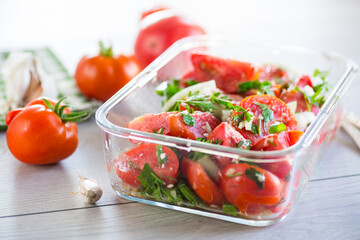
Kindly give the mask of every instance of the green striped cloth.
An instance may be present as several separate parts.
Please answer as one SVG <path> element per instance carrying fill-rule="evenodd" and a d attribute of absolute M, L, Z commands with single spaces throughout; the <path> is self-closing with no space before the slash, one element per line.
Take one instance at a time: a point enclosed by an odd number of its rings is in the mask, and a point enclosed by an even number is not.
<path fill-rule="evenodd" d="M 99 107 L 101 103 L 97 101 L 88 99 L 80 93 L 76 86 L 74 79 L 61 62 L 52 51 L 48 48 L 41 48 L 34 50 L 24 50 L 27 52 L 31 52 L 39 62 L 42 68 L 46 73 L 50 75 L 55 79 L 56 87 L 58 91 L 58 98 L 67 97 L 65 102 L 72 106 L 72 111 L 85 111 L 89 110 L 93 112 Z M 0 99 L 6 99 L 5 90 L 5 83 L 3 78 L 0 72 Z M 7 58 L 11 52 L 0 52 L 0 70 L 2 65 Z M 6 125 L 4 120 L 6 115 L 0 115 L 0 130 L 6 130 Z"/>

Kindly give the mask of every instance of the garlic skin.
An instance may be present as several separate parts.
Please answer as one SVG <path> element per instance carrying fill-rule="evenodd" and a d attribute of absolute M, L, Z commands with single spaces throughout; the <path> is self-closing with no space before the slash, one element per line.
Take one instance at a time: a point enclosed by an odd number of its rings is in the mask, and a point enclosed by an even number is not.
<path fill-rule="evenodd" d="M 13 109 L 23 106 L 31 100 L 41 96 L 45 96 L 56 99 L 58 94 L 54 78 L 45 73 L 31 52 L 12 52 L 4 62 L 1 67 L 1 71 L 5 84 L 5 99 L 1 99 L 0 106 L 0 114 L 4 114 Z"/>
<path fill-rule="evenodd" d="M 101 197 L 103 192 L 99 184 L 96 180 L 79 175 L 79 185 L 80 185 L 79 189 L 81 194 L 85 196 L 88 202 L 93 204 L 97 202 Z"/>

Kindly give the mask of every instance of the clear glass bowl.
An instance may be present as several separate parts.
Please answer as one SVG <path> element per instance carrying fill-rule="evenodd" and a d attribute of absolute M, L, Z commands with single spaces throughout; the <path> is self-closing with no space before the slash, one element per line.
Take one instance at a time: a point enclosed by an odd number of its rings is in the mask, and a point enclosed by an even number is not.
<path fill-rule="evenodd" d="M 265 226 L 273 224 L 284 219 L 299 197 L 319 161 L 332 141 L 342 119 L 342 97 L 349 86 L 353 75 L 356 71 L 357 67 L 353 62 L 337 54 L 319 52 L 299 47 L 285 46 L 275 46 L 220 37 L 199 36 L 184 39 L 177 42 L 166 51 L 123 88 L 97 110 L 96 115 L 97 123 L 103 131 L 104 150 L 107 167 L 113 188 L 120 197 L 127 199 L 171 209 L 253 226 Z M 155 90 L 160 82 L 176 78 L 180 78 L 191 69 L 190 54 L 195 51 L 205 51 L 209 54 L 226 58 L 230 58 L 257 64 L 271 63 L 285 67 L 291 71 L 301 74 L 312 74 L 315 69 L 330 70 L 328 81 L 334 86 L 321 110 L 299 141 L 294 145 L 284 150 L 265 152 L 251 151 L 210 144 L 151 133 L 142 132 L 126 128 L 127 123 L 134 118 L 147 113 L 160 113 L 162 97 L 156 95 Z M 279 170 L 285 165 L 291 167 L 281 192 L 282 200 L 274 206 L 265 205 L 240 213 L 235 216 L 226 214 L 219 208 L 202 204 L 195 206 L 186 201 L 179 202 L 175 204 L 167 201 L 158 200 L 140 193 L 134 188 L 123 182 L 117 175 L 115 162 L 119 155 L 137 146 L 139 142 L 163 145 L 177 150 L 180 156 L 187 156 L 196 152 L 201 152 L 212 158 L 229 158 L 233 161 L 240 161 L 252 164 L 256 163 L 263 168 L 273 171 Z"/>

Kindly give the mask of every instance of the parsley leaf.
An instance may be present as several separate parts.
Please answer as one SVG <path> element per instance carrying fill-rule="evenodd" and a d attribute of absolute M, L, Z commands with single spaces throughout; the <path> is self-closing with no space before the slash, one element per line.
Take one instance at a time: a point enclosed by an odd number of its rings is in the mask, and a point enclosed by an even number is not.
<path fill-rule="evenodd" d="M 250 131 L 256 134 L 259 134 L 258 126 L 257 125 L 253 123 L 251 127 L 251 130 Z"/>
<path fill-rule="evenodd" d="M 184 82 L 189 86 L 192 86 L 197 84 L 200 83 L 193 80 L 189 80 Z"/>
<path fill-rule="evenodd" d="M 273 91 L 271 89 L 272 85 L 269 81 L 259 82 L 258 80 L 256 81 L 248 81 L 243 83 L 239 83 L 237 92 L 239 93 L 243 93 L 247 91 L 253 89 L 258 90 L 261 92 L 259 93 L 270 95 L 275 95 Z"/>
<path fill-rule="evenodd" d="M 141 185 L 138 189 L 138 192 L 153 197 L 157 200 L 166 200 L 170 202 L 171 203 L 177 203 L 182 201 L 181 194 L 176 194 L 178 193 L 177 189 L 168 189 L 164 187 L 164 181 L 162 180 L 158 177 L 156 175 L 153 171 L 148 163 L 145 163 L 143 168 L 138 178 L 140 181 Z"/>
<path fill-rule="evenodd" d="M 164 129 L 162 126 L 159 130 L 155 129 L 154 128 L 154 133 L 159 134 L 163 134 L 164 130 Z"/>
<path fill-rule="evenodd" d="M 235 206 L 231 204 L 225 203 L 224 205 L 223 203 L 222 209 L 224 213 L 232 216 L 237 216 L 238 214 L 237 215 L 237 210 Z"/>
<path fill-rule="evenodd" d="M 194 126 L 196 124 L 195 119 L 195 118 L 188 114 L 181 114 L 183 118 L 184 123 L 189 126 Z"/>
<path fill-rule="evenodd" d="M 206 112 L 214 112 L 215 108 L 216 110 L 217 108 L 210 100 L 210 96 L 206 95 L 202 96 L 195 93 L 195 94 L 190 96 L 185 100 L 180 100 L 176 102 L 181 103 L 186 103 L 192 106 L 197 108 L 201 111 Z"/>
<path fill-rule="evenodd" d="M 167 158 L 166 153 L 164 153 L 162 149 L 162 145 L 157 145 L 156 148 L 156 153 L 158 160 L 158 165 L 164 164 L 167 163 L 168 159 Z"/>
<path fill-rule="evenodd" d="M 263 120 L 266 122 L 274 120 L 273 115 L 273 111 L 265 104 L 257 103 L 253 103 L 256 105 L 260 106 L 260 107 L 262 111 Z"/>
<path fill-rule="evenodd" d="M 256 168 L 251 167 L 247 169 L 246 168 L 245 174 L 249 179 L 254 180 L 256 184 L 259 188 L 259 189 L 263 189 L 264 185 L 265 178 L 264 174 L 255 169 Z"/>
<path fill-rule="evenodd" d="M 279 132 L 287 130 L 286 129 L 286 125 L 283 123 L 280 123 L 272 125 L 269 127 L 269 134 L 279 133 Z"/>
<path fill-rule="evenodd" d="M 156 90 L 156 93 L 161 96 L 166 96 L 166 101 L 169 99 L 178 92 L 181 91 L 180 84 L 180 80 L 178 79 L 173 79 L 173 84 L 167 83 L 163 83 L 158 86 Z"/>
<path fill-rule="evenodd" d="M 178 188 L 185 198 L 191 203 L 195 205 L 199 205 L 201 202 L 201 201 L 197 195 L 182 181 L 181 180 L 178 184 Z"/>

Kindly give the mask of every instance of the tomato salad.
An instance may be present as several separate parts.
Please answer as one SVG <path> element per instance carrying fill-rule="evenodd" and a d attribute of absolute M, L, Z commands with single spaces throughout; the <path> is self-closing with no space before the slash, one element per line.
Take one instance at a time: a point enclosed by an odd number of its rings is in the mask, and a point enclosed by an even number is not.
<path fill-rule="evenodd" d="M 326 80 L 328 72 L 316 70 L 312 76 L 305 75 L 293 78 L 285 69 L 270 65 L 257 66 L 251 63 L 221 58 L 199 53 L 192 53 L 191 58 L 193 69 L 181 78 L 161 83 L 155 93 L 164 97 L 162 113 L 146 114 L 134 119 L 127 124 L 127 128 L 152 133 L 182 138 L 251 151 L 271 151 L 285 149 L 295 144 L 301 137 L 306 128 L 316 116 L 324 102 L 330 86 Z M 198 152 L 182 152 L 177 149 L 151 143 L 136 142 L 136 147 L 121 154 L 115 161 L 115 170 L 122 183 L 144 197 L 173 204 L 182 205 L 205 209 L 233 216 L 260 217 L 266 212 L 275 213 L 285 211 L 288 192 L 289 178 L 291 171 L 291 159 L 269 164 L 255 164 L 225 157 L 210 155 Z"/>

